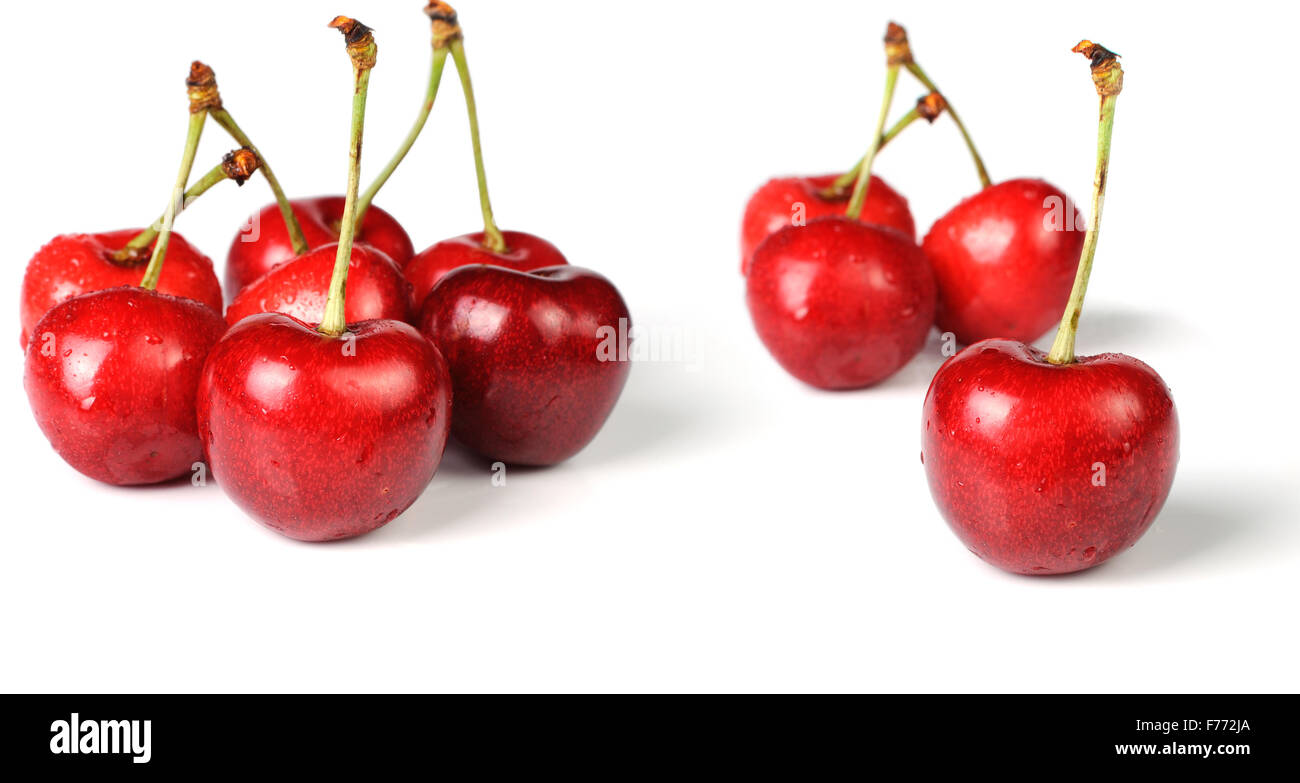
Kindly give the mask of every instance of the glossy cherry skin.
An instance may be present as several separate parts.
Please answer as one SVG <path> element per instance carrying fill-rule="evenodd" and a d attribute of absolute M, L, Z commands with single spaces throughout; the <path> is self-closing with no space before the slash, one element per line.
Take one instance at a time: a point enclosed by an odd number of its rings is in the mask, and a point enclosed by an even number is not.
<path fill-rule="evenodd" d="M 196 301 L 127 286 L 82 294 L 53 307 L 36 325 L 26 355 L 24 383 L 35 419 L 57 453 L 74 468 L 93 479 L 116 485 L 151 484 L 188 474 L 203 456 L 195 422 L 195 396 L 205 357 L 226 329 L 216 310 Z"/>
<path fill-rule="evenodd" d="M 233 298 L 245 287 L 278 265 L 295 257 L 286 226 L 277 203 L 271 203 L 252 216 L 234 239 L 228 252 L 225 279 L 227 294 Z M 345 201 L 342 195 L 290 200 L 290 205 L 301 226 L 309 248 L 314 250 L 324 245 L 337 243 Z M 353 242 L 379 250 L 403 268 L 414 255 L 414 247 L 406 231 L 388 212 L 371 205 L 357 231 Z"/>
<path fill-rule="evenodd" d="M 199 386 L 198 422 L 209 467 L 221 488 L 249 515 L 281 534 L 303 541 L 324 541 L 358 536 L 386 524 L 409 507 L 429 483 L 442 459 L 450 421 L 451 385 L 444 360 L 436 348 L 408 324 L 387 319 L 350 324 L 344 338 L 328 338 L 306 323 L 282 314 L 265 313 L 248 317 L 232 327 L 212 350 Z"/>
<path fill-rule="evenodd" d="M 631 326 L 629 311 L 617 289 L 604 277 L 580 267 L 562 266 L 524 272 L 486 265 L 457 268 L 443 277 L 427 298 L 421 317 L 421 331 L 433 340 L 447 358 L 454 387 L 453 434 L 464 445 L 486 457 L 513 464 L 542 466 L 558 463 L 576 454 L 594 438 L 611 412 L 627 380 L 630 368 L 625 351 L 618 351 L 619 335 L 626 336 Z"/>
<path fill-rule="evenodd" d="M 935 222 L 921 244 L 933 265 L 938 291 L 936 322 L 942 332 L 952 332 L 961 344 L 970 344 L 986 338 L 1005 337 L 1030 343 L 1058 322 L 1069 296 L 1080 256 L 1085 232 L 1080 226 L 1079 212 L 1060 190 L 1041 180 L 1019 179 L 998 183 L 967 198 Z"/>
<path fill-rule="evenodd" d="M 995 339 L 972 344 L 945 363 L 935 376 L 925 397 L 922 459 L 933 497 L 944 518 L 970 551 L 995 566 L 1017 574 L 1063 574 L 1092 567 L 1131 547 L 1150 525 L 1165 502 L 1173 482 L 1179 449 L 1179 428 L 1174 402 L 1162 379 L 1145 363 L 1121 353 L 1079 357 L 1075 363 L 1059 366 L 1047 362 L 1044 353 L 1018 341 Z"/>
<path fill-rule="evenodd" d="M 843 215 L 847 209 L 851 189 L 847 189 L 835 198 L 825 198 L 822 193 L 840 175 L 823 175 L 806 177 L 784 177 L 771 179 L 752 195 L 744 211 L 741 242 L 742 273 L 747 275 L 753 252 L 766 237 L 792 224 L 796 204 L 803 204 L 802 218 L 804 223 L 823 217 Z M 863 222 L 892 227 L 915 241 L 915 224 L 906 199 L 879 177 L 872 175 L 861 217 Z"/>
<path fill-rule="evenodd" d="M 849 389 L 869 386 L 891 376 L 921 349 L 932 324 L 936 291 L 928 261 L 913 240 L 895 230 L 859 223 L 843 217 L 830 217 L 778 231 L 757 247 L 747 282 L 747 303 L 756 331 L 769 352 L 789 373 L 808 384 L 822 389 Z"/>
<path fill-rule="evenodd" d="M 120 264 L 110 260 L 111 253 L 121 249 L 143 229 L 132 229 L 90 234 L 68 234 L 57 236 L 39 250 L 29 262 L 23 279 L 20 309 L 21 329 L 20 344 L 25 348 L 32 328 L 52 307 L 82 293 L 127 285 L 134 286 L 140 283 L 147 265 L 148 253 L 137 263 Z M 158 288 L 161 292 L 196 300 L 220 313 L 223 305 L 221 288 L 214 271 L 212 261 L 177 233 L 173 231 Z"/>
<path fill-rule="evenodd" d="M 232 325 L 250 315 L 265 312 L 281 312 L 313 325 L 322 321 L 338 247 L 337 243 L 323 246 L 303 256 L 279 265 L 245 288 L 232 302 L 226 312 L 226 321 Z M 354 244 L 352 250 L 345 303 L 345 317 L 348 322 L 383 319 L 412 321 L 411 287 L 396 265 L 386 256 L 372 248 Z"/>
<path fill-rule="evenodd" d="M 524 272 L 547 267 L 567 265 L 567 260 L 558 248 L 542 238 L 524 232 L 504 231 L 503 236 L 507 245 L 505 252 L 497 253 L 483 246 L 484 234 L 480 232 L 463 235 L 441 241 L 418 253 L 404 269 L 404 274 L 413 287 L 413 301 L 419 306 L 438 281 L 451 270 L 464 266 L 486 264 Z"/>

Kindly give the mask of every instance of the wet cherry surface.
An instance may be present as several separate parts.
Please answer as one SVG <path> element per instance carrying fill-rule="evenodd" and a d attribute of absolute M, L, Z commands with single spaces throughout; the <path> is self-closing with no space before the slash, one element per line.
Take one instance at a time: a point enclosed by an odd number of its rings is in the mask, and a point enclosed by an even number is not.
<path fill-rule="evenodd" d="M 1066 366 L 1048 363 L 1043 352 L 1013 340 L 988 340 L 970 346 L 945 363 L 933 379 L 924 402 L 922 459 L 933 497 L 947 523 L 974 554 L 1004 570 L 1024 574 L 1060 574 L 1092 567 L 1132 546 L 1148 528 L 1166 500 L 1174 478 L 1179 449 L 1179 427 L 1173 400 L 1162 379 L 1145 363 L 1120 353 L 1085 356 Z"/>
<path fill-rule="evenodd" d="M 771 354 L 789 373 L 808 384 L 825 389 L 862 388 L 892 375 L 920 350 L 932 325 L 935 302 L 934 279 L 924 254 L 910 238 L 893 230 L 864 224 L 841 217 L 819 219 L 803 227 L 788 227 L 769 237 L 756 250 L 747 283 L 747 303 L 757 333 Z"/>
<path fill-rule="evenodd" d="M 630 361 L 619 351 L 618 336 L 631 329 L 629 310 L 614 285 L 595 272 L 569 265 L 522 272 L 484 265 L 459 268 L 447 274 L 428 296 L 421 318 L 421 330 L 436 343 L 448 361 L 454 386 L 453 433 L 460 442 L 486 457 L 514 464 L 549 465 L 568 459 L 587 445 L 600 430 L 619 397 L 630 373 Z"/>
<path fill-rule="evenodd" d="M 37 323 L 26 357 L 24 384 L 36 421 L 58 454 L 78 471 L 103 482 L 124 485 L 156 483 L 187 474 L 202 457 L 195 421 L 195 393 L 205 358 L 226 328 L 217 312 L 200 302 L 127 286 L 83 294 L 56 306 Z"/>
<path fill-rule="evenodd" d="M 140 283 L 147 265 L 148 251 L 138 263 L 114 263 L 110 255 L 122 248 L 142 230 L 128 229 L 91 234 L 68 234 L 57 236 L 39 250 L 29 262 L 23 280 L 20 310 L 22 333 L 19 341 L 25 347 L 30 332 L 38 320 L 53 306 L 78 294 L 120 286 L 134 286 Z M 220 313 L 223 305 L 222 293 L 211 260 L 177 233 L 172 232 L 165 267 L 158 284 L 158 291 L 200 301 Z"/>
<path fill-rule="evenodd" d="M 212 351 L 199 387 L 198 423 L 211 473 L 230 497 L 252 517 L 286 536 L 310 542 L 354 537 L 386 524 L 407 509 L 421 494 L 440 464 L 450 425 L 451 385 L 446 365 L 438 350 L 409 324 L 387 319 L 350 324 L 344 337 L 332 338 L 287 315 L 266 313 L 248 317 L 232 327 Z"/>
<path fill-rule="evenodd" d="M 225 273 L 225 285 L 228 296 L 233 298 L 245 287 L 276 266 L 295 257 L 287 228 L 277 203 L 272 203 L 265 206 L 249 219 L 234 239 L 228 252 Z M 339 242 L 339 228 L 346 199 L 340 195 L 290 200 L 291 207 L 300 224 L 310 250 Z M 414 247 L 406 231 L 390 214 L 371 205 L 357 231 L 355 243 L 376 248 L 400 267 L 404 267 L 414 254 Z"/>

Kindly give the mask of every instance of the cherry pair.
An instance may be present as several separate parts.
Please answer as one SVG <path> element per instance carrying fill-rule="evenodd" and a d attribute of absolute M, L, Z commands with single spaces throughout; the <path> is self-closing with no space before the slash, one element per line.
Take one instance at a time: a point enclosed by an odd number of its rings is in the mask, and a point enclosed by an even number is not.
<path fill-rule="evenodd" d="M 747 275 L 747 298 L 756 329 L 771 353 L 791 374 L 821 389 L 861 388 L 888 378 L 922 348 L 931 322 L 963 344 L 1000 334 L 1030 341 L 1049 327 L 1066 298 L 1082 239 L 1076 209 L 1059 190 L 1040 180 L 1016 179 L 993 185 L 963 123 L 913 57 L 904 28 L 890 22 L 885 38 L 886 94 L 871 147 L 864 159 L 842 176 L 775 178 L 757 191 L 747 205 L 742 226 L 742 271 Z M 917 250 L 914 222 L 905 198 L 869 171 L 878 151 L 916 119 L 933 120 L 946 109 L 966 140 L 984 188 L 935 222 Z M 886 134 L 884 127 L 898 76 L 904 67 L 931 91 Z M 1057 226 L 1046 219 L 1054 208 L 1059 215 Z"/>

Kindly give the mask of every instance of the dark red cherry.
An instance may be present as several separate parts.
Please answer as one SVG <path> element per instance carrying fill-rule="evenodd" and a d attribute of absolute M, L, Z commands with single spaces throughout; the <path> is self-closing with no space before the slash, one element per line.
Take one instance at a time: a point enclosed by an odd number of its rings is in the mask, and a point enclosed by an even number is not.
<path fill-rule="evenodd" d="M 507 246 L 504 252 L 496 252 L 483 245 L 485 233 L 477 232 L 442 240 L 417 254 L 404 269 L 404 274 L 413 287 L 413 300 L 418 308 L 429 292 L 445 274 L 459 267 L 480 264 L 488 264 L 518 271 L 529 271 L 546 267 L 567 265 L 567 260 L 558 248 L 544 239 L 524 232 L 502 231 Z"/>
<path fill-rule="evenodd" d="M 522 465 L 550 465 L 572 457 L 596 436 L 619 398 L 630 370 L 625 342 L 630 328 L 630 313 L 616 288 L 604 277 L 580 267 L 562 266 L 521 272 L 494 266 L 482 265 L 457 268 L 443 277 L 428 296 L 421 318 L 421 331 L 434 341 L 448 361 L 454 389 L 453 434 L 462 444 L 491 459 Z"/>

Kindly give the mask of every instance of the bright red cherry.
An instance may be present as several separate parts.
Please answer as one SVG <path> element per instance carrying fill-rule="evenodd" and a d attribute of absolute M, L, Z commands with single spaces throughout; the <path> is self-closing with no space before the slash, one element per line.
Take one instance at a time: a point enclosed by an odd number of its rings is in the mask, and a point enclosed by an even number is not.
<path fill-rule="evenodd" d="M 206 304 L 132 286 L 123 286 L 81 294 L 52 307 L 35 326 L 26 356 L 24 383 L 36 421 L 58 454 L 82 474 L 117 486 L 156 483 L 188 474 L 203 455 L 195 423 L 195 394 L 205 357 L 226 329 L 218 313 Z M 171 252 L 178 250 L 174 235 Z"/>
<path fill-rule="evenodd" d="M 553 244 L 535 235 L 516 231 L 502 231 L 506 249 L 500 253 L 485 246 L 485 232 L 477 232 L 443 240 L 420 252 L 405 266 L 404 275 L 412 285 L 414 302 L 419 307 L 435 284 L 447 273 L 462 266 L 485 264 L 521 271 L 529 271 L 546 267 L 567 265 L 567 259 Z"/>
<path fill-rule="evenodd" d="M 282 314 L 264 313 L 248 317 L 232 327 L 211 352 L 199 388 L 198 420 L 208 463 L 216 481 L 237 504 L 258 521 L 287 536 L 304 541 L 326 541 L 360 535 L 386 524 L 410 506 L 427 486 L 441 461 L 450 422 L 451 387 L 445 363 L 436 348 L 407 323 L 385 320 L 351 323 L 342 336 L 325 336 L 306 323 Z"/>
<path fill-rule="evenodd" d="M 265 312 L 281 312 L 311 324 L 320 324 L 324 314 L 328 288 L 334 267 L 338 243 L 321 246 L 305 255 L 279 265 L 243 289 L 226 310 L 226 321 L 232 325 L 250 315 Z M 379 251 L 355 244 L 351 253 L 345 316 L 348 322 L 381 319 L 412 321 L 413 313 L 410 286 L 395 263 Z"/>
<path fill-rule="evenodd" d="M 142 230 L 120 230 L 90 234 L 68 234 L 57 236 L 38 251 L 29 262 L 23 279 L 20 308 L 21 332 L 20 343 L 25 348 L 32 328 L 52 307 L 82 293 L 139 283 L 153 246 L 152 242 L 138 261 L 117 262 L 112 257 Z M 172 232 L 167 257 L 167 274 L 160 278 L 158 291 L 199 301 L 220 313 L 223 304 L 221 288 L 214 271 L 212 261 L 177 233 Z"/>
<path fill-rule="evenodd" d="M 748 274 L 752 256 L 759 244 L 767 237 L 792 223 L 797 210 L 804 224 L 817 218 L 844 214 L 850 198 L 849 188 L 828 197 L 827 191 L 838 175 L 774 178 L 758 189 L 747 203 L 742 222 L 741 252 L 742 258 L 742 273 Z M 891 227 L 915 241 L 915 224 L 906 199 L 876 175 L 872 175 L 861 217 L 862 222 Z"/>
<path fill-rule="evenodd" d="M 233 298 L 244 288 L 279 264 L 295 258 L 287 227 L 277 204 L 271 202 L 252 217 L 232 242 L 227 258 L 225 282 L 228 295 Z M 338 242 L 345 201 L 344 196 L 324 196 L 292 200 L 290 204 L 302 228 L 304 236 L 311 250 Z M 414 247 L 407 233 L 391 215 L 375 206 L 370 206 L 357 230 L 356 243 L 382 251 L 401 269 L 414 255 Z"/>
<path fill-rule="evenodd" d="M 1047 362 L 1045 353 L 1017 341 L 993 339 L 971 345 L 944 364 L 933 380 L 925 399 L 922 458 L 933 497 L 946 521 L 971 552 L 999 568 L 1019 574 L 1061 574 L 1092 567 L 1131 547 L 1152 523 L 1168 496 L 1178 459 L 1179 429 L 1173 399 L 1161 378 L 1147 365 L 1122 353 L 1085 356 L 1063 366 Z"/>
<path fill-rule="evenodd" d="M 1108 167 L 1115 105 L 1124 78 L 1115 54 L 1085 40 L 1074 48 L 1089 57 L 1101 103 L 1092 223 L 1088 229 L 1075 278 L 1051 352 L 1045 353 L 1017 340 L 991 339 L 975 343 L 942 365 L 925 397 L 922 458 L 935 502 L 952 529 L 974 554 L 1002 569 L 1021 574 L 1062 574 L 1093 567 L 1133 545 L 1152 523 L 1169 494 L 1178 460 L 1179 428 L 1175 405 L 1163 380 L 1147 365 L 1122 353 L 1075 357 L 1076 329 L 1093 262 Z"/>
<path fill-rule="evenodd" d="M 287 536 L 304 541 L 325 541 L 360 535 L 384 525 L 408 508 L 424 490 L 440 463 L 449 429 L 451 383 L 439 351 L 409 324 L 392 320 L 345 321 L 350 295 L 349 277 L 357 254 L 365 251 L 353 245 L 368 74 L 376 61 L 376 47 L 370 28 L 341 15 L 330 24 L 344 34 L 354 73 L 347 201 L 322 320 L 317 328 L 283 313 L 258 313 L 235 323 L 211 352 L 200 383 L 197 419 L 210 469 L 224 491 L 258 521 Z M 391 264 L 387 258 L 372 252 L 373 258 Z"/>
<path fill-rule="evenodd" d="M 1069 294 L 1084 238 L 1078 211 L 1062 191 L 1041 180 L 1017 179 L 990 186 L 969 197 L 936 221 L 921 243 L 933 266 L 939 295 L 935 321 L 941 331 L 952 332 L 960 343 L 968 344 L 990 337 L 1006 337 L 1028 342 L 1038 338 L 1056 322 Z"/>
<path fill-rule="evenodd" d="M 773 357 L 795 377 L 818 388 L 841 389 L 867 387 L 893 374 L 922 348 L 934 317 L 935 287 L 928 261 L 912 239 L 891 229 L 868 225 L 842 216 L 816 220 L 803 227 L 787 227 L 772 235 L 757 248 L 747 280 L 747 303 L 757 332 Z"/>
<path fill-rule="evenodd" d="M 426 300 L 420 330 L 438 346 L 447 360 L 454 388 L 453 433 L 460 442 L 488 458 L 521 465 L 550 465 L 568 459 L 588 444 L 600 430 L 622 392 L 630 370 L 625 341 L 630 327 L 630 314 L 619 292 L 607 279 L 589 270 L 565 265 L 524 272 L 482 265 L 457 268 L 442 278 Z"/>

